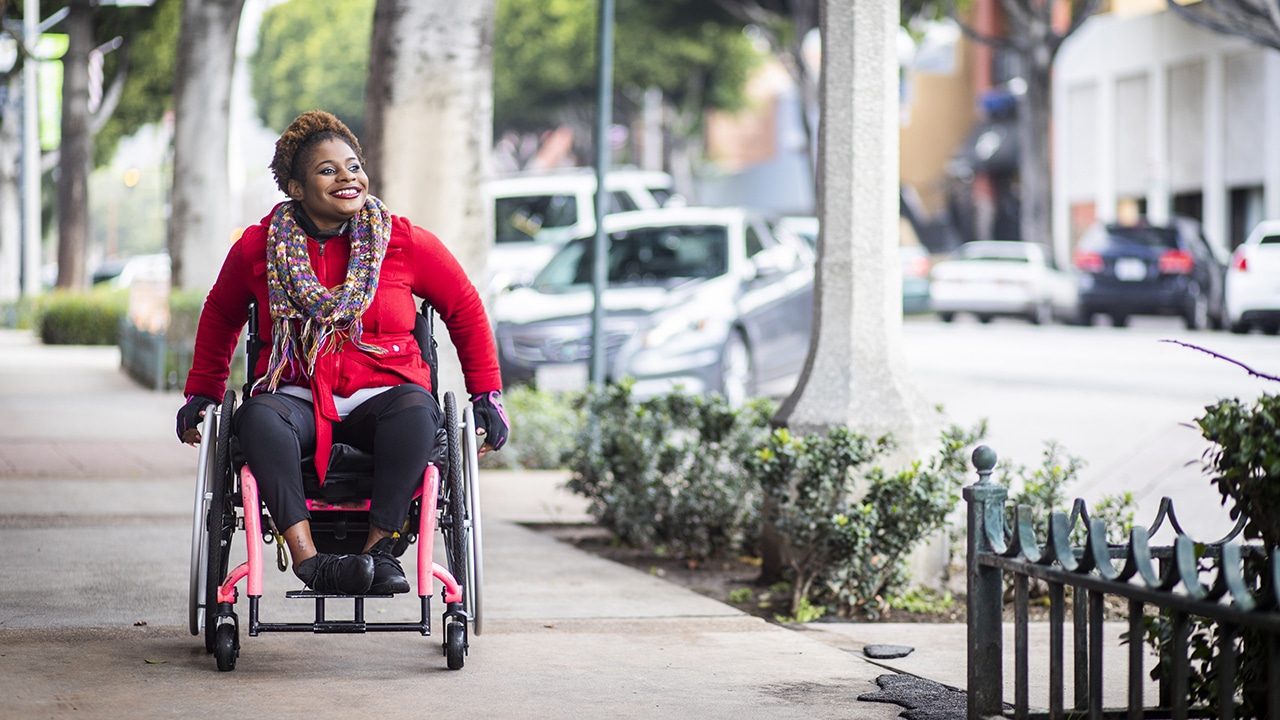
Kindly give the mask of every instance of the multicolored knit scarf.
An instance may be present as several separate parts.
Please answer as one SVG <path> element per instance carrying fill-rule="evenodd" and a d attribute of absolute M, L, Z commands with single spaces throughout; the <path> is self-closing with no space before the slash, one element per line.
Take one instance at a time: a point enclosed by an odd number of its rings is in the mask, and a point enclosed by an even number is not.
<path fill-rule="evenodd" d="M 391 216 L 379 199 L 369 195 L 364 206 L 352 220 L 354 226 L 350 234 L 351 251 L 345 282 L 336 288 L 326 288 L 319 282 L 307 251 L 307 236 L 295 217 L 294 202 L 282 203 L 272 217 L 267 242 L 269 307 L 272 320 L 272 348 L 267 374 L 255 384 L 254 390 L 274 391 L 289 370 L 303 363 L 308 376 L 313 375 L 317 356 L 337 350 L 346 339 L 367 353 L 382 354 L 385 350 L 362 342 L 362 317 L 376 293 L 381 266 L 390 238 Z"/>

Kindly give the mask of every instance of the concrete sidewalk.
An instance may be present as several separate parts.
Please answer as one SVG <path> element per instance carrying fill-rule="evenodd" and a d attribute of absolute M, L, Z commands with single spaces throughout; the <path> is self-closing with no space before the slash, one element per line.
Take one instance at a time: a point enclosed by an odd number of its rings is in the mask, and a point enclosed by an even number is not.
<path fill-rule="evenodd" d="M 827 623 L 788 627 L 771 624 L 656 577 L 595 557 L 520 524 L 588 522 L 584 501 L 562 490 L 562 472 L 488 472 L 481 474 L 485 538 L 484 633 L 473 638 L 465 669 L 449 673 L 440 654 L 440 638 L 408 634 L 341 636 L 282 634 L 248 637 L 243 628 L 248 603 L 240 601 L 242 652 L 235 672 L 224 674 L 186 628 L 195 451 L 174 439 L 173 420 L 180 396 L 142 390 L 120 372 L 115 348 L 43 347 L 26 332 L 0 330 L 0 567 L 0 718 L 61 717 L 184 717 L 215 712 L 249 692 L 256 705 L 280 717 L 409 716 L 456 712 L 479 718 L 638 717 L 677 713 L 697 718 L 893 718 L 903 707 L 856 699 L 877 690 L 876 677 L 900 671 L 960 689 L 965 683 L 965 626 Z M 286 602 L 283 592 L 301 586 L 291 573 L 268 572 L 263 620 L 309 620 L 311 604 Z M 370 619 L 415 619 L 414 598 L 367 602 Z M 901 660 L 873 663 L 861 651 L 871 642 L 913 646 L 915 651 Z M 437 631 L 442 607 L 431 607 Z"/>

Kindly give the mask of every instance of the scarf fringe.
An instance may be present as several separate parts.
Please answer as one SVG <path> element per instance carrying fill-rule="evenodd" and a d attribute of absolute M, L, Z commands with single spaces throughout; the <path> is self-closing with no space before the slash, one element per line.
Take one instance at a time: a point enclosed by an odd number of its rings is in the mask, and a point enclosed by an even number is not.
<path fill-rule="evenodd" d="M 363 342 L 362 317 L 376 293 L 381 266 L 390 238 L 390 215 L 377 197 L 369 196 L 357 217 L 351 236 L 352 248 L 344 285 L 332 289 L 326 288 L 318 281 L 307 252 L 306 235 L 294 218 L 292 203 L 281 204 L 272 218 L 268 241 L 268 279 L 269 303 L 272 320 L 272 350 L 266 374 L 254 384 L 253 392 L 276 390 L 282 381 L 296 379 L 296 372 L 304 367 L 307 378 L 313 376 L 318 357 L 337 351 L 347 340 L 362 351 L 377 355 L 386 354 L 385 349 Z"/>

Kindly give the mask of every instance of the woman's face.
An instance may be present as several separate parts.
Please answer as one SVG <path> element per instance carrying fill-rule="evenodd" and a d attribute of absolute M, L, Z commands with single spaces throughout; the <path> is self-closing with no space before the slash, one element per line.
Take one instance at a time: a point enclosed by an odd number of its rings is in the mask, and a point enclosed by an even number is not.
<path fill-rule="evenodd" d="M 304 166 L 301 180 L 291 179 L 288 184 L 291 197 L 300 202 L 305 212 L 319 230 L 330 230 L 338 227 L 356 214 L 364 205 L 368 190 L 368 178 L 354 150 L 343 140 L 332 138 L 314 145 Z"/>

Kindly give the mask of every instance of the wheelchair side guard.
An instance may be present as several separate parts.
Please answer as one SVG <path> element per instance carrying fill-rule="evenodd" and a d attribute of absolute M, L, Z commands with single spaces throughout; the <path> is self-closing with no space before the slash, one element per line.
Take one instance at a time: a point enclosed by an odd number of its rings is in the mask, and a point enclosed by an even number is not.
<path fill-rule="evenodd" d="M 440 481 L 438 468 L 430 464 L 424 474 L 423 499 L 424 506 L 419 517 L 418 570 L 418 596 L 431 597 L 434 579 L 443 585 L 443 598 L 446 603 L 460 603 L 462 599 L 462 587 L 447 568 L 433 561 L 436 506 Z M 232 570 L 218 589 L 218 603 L 235 603 L 238 596 L 236 585 L 247 577 L 247 592 L 250 597 L 261 597 L 263 593 L 263 570 L 265 566 L 263 543 L 257 540 L 263 536 L 261 513 L 247 511 L 244 515 L 245 536 L 251 540 L 246 542 L 248 559 Z M 260 508 L 258 485 L 251 469 L 246 465 L 241 470 L 241 486 L 244 508 Z"/>
<path fill-rule="evenodd" d="M 418 593 L 420 597 L 428 597 L 433 586 L 432 579 L 440 581 L 443 587 L 443 598 L 446 603 L 462 602 L 462 589 L 456 578 L 444 567 L 434 561 L 435 521 L 439 494 L 440 478 L 439 468 L 433 464 L 429 464 L 424 475 L 424 483 L 422 493 L 422 509 L 419 515 L 418 569 Z"/>

